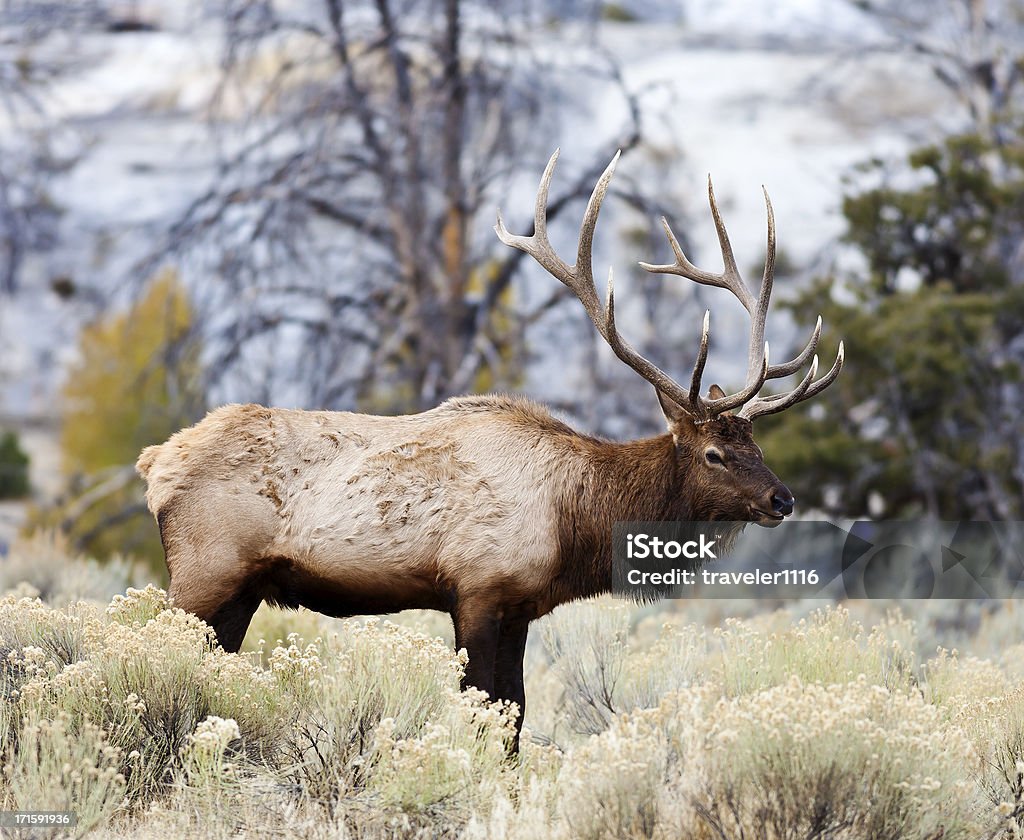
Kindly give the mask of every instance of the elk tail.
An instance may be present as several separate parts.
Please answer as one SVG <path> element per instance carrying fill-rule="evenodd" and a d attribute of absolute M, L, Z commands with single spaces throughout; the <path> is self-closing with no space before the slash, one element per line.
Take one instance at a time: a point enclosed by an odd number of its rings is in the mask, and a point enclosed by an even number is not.
<path fill-rule="evenodd" d="M 147 479 L 150 471 L 161 450 L 162 445 L 155 445 L 144 448 L 135 465 L 136 470 L 142 478 Z"/>

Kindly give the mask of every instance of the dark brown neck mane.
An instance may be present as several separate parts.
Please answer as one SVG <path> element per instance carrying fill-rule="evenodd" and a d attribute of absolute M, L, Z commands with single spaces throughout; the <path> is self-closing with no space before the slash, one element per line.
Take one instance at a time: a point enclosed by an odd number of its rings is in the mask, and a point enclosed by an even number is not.
<path fill-rule="evenodd" d="M 700 519 L 681 468 L 672 435 L 666 434 L 659 437 L 624 443 L 589 440 L 582 453 L 582 467 L 565 486 L 557 511 L 560 570 L 553 585 L 559 600 L 574 600 L 610 591 L 612 583 L 612 527 L 616 521 L 684 521 Z"/>

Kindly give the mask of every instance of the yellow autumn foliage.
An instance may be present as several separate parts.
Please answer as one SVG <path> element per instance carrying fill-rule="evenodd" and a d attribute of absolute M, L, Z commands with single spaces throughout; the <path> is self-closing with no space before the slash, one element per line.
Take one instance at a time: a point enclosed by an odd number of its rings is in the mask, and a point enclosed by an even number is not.
<path fill-rule="evenodd" d="M 163 441 L 174 431 L 197 420 L 204 408 L 200 380 L 201 343 L 194 331 L 194 314 L 186 291 L 174 270 L 164 270 L 133 305 L 85 327 L 80 335 L 77 360 L 71 365 L 62 392 L 61 462 L 69 489 L 57 509 L 34 515 L 31 525 L 57 526 L 66 532 L 73 546 L 101 558 L 117 553 L 135 554 L 160 565 L 161 552 L 158 533 L 143 503 L 143 485 L 131 469 L 142 447 Z"/>
<path fill-rule="evenodd" d="M 194 421 L 201 402 L 198 386 L 200 343 L 193 334 L 193 312 L 186 292 L 173 270 L 166 270 L 152 283 L 145 295 L 127 310 L 98 321 L 83 330 L 79 340 L 79 358 L 71 368 L 62 392 L 63 401 L 61 442 L 64 470 L 68 476 L 93 473 L 114 466 L 133 464 L 143 446 L 161 442 L 180 427 Z"/>

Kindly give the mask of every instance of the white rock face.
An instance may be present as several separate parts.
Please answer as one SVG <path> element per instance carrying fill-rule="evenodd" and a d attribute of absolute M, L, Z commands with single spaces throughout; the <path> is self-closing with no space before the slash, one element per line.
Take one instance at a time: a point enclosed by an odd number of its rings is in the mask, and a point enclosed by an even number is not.
<path fill-rule="evenodd" d="M 765 224 L 760 184 L 767 186 L 776 208 L 780 246 L 799 264 L 815 263 L 841 232 L 841 178 L 853 164 L 873 155 L 898 155 L 949 122 L 956 110 L 923 68 L 893 54 L 851 55 L 879 35 L 843 0 L 690 0 L 674 3 L 651 1 L 633 10 L 653 22 L 598 25 L 595 36 L 622 64 L 628 86 L 645 92 L 644 127 L 655 144 L 683 151 L 682 178 L 669 186 L 683 204 L 697 258 L 714 268 L 719 258 L 705 198 L 705 177 L 711 172 L 742 268 L 763 259 Z M 142 16 L 162 26 L 159 32 L 88 35 L 74 47 L 90 59 L 55 84 L 47 101 L 68 140 L 82 150 L 81 162 L 53 184 L 53 199 L 63 210 L 60 246 L 28 264 L 17 299 L 0 301 L 0 415 L 52 415 L 54 390 L 85 311 L 70 308 L 49 290 L 58 275 L 110 290 L 125 289 L 154 239 L 210 181 L 214 154 L 202 115 L 217 78 L 219 29 L 175 1 L 139 3 Z M 589 105 L 590 125 L 569 117 L 563 126 L 562 161 L 585 160 L 623 124 L 623 106 L 602 83 L 574 79 L 574 96 Z M 540 396 L 565 384 L 565 356 L 558 355 L 559 375 L 553 378 L 541 348 L 538 372 L 527 385 Z M 714 320 L 722 335 L 742 335 L 741 310 L 725 296 Z M 619 252 L 614 231 L 606 228 L 603 258 L 620 265 L 655 256 Z M 563 47 L 558 31 L 539 29 L 540 49 L 555 58 Z M 743 359 L 740 352 L 722 364 L 726 376 Z M 56 38 L 37 49 L 68 49 Z M 532 273 L 525 284 L 549 282 Z M 523 184 L 523 195 L 531 194 L 535 180 Z"/>

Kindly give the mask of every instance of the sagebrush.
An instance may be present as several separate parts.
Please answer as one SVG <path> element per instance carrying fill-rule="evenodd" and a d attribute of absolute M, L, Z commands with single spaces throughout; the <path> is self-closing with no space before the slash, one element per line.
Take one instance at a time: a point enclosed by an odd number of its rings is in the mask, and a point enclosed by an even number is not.
<path fill-rule="evenodd" d="M 551 616 L 527 658 L 532 701 L 520 756 L 509 755 L 513 710 L 457 688 L 466 657 L 450 648 L 450 629 L 434 613 L 404 614 L 397 623 L 377 619 L 341 621 L 262 609 L 255 620 L 244 654 L 225 654 L 205 624 L 169 604 L 163 592 L 151 586 L 116 597 L 106 606 L 90 600 L 55 606 L 16 591 L 0 600 L 0 729 L 0 809 L 75 810 L 75 836 L 233 836 L 538 838 L 722 837 L 937 838 L 1021 837 L 1024 830 L 1024 674 L 1007 642 L 1018 639 L 1024 620 L 1012 603 L 984 611 L 973 635 L 978 655 L 936 645 L 934 604 L 922 609 L 919 621 L 863 605 L 790 610 L 725 620 L 706 605 L 691 605 L 687 623 L 674 621 L 670 605 L 659 613 L 604 601 L 567 607 Z"/>

